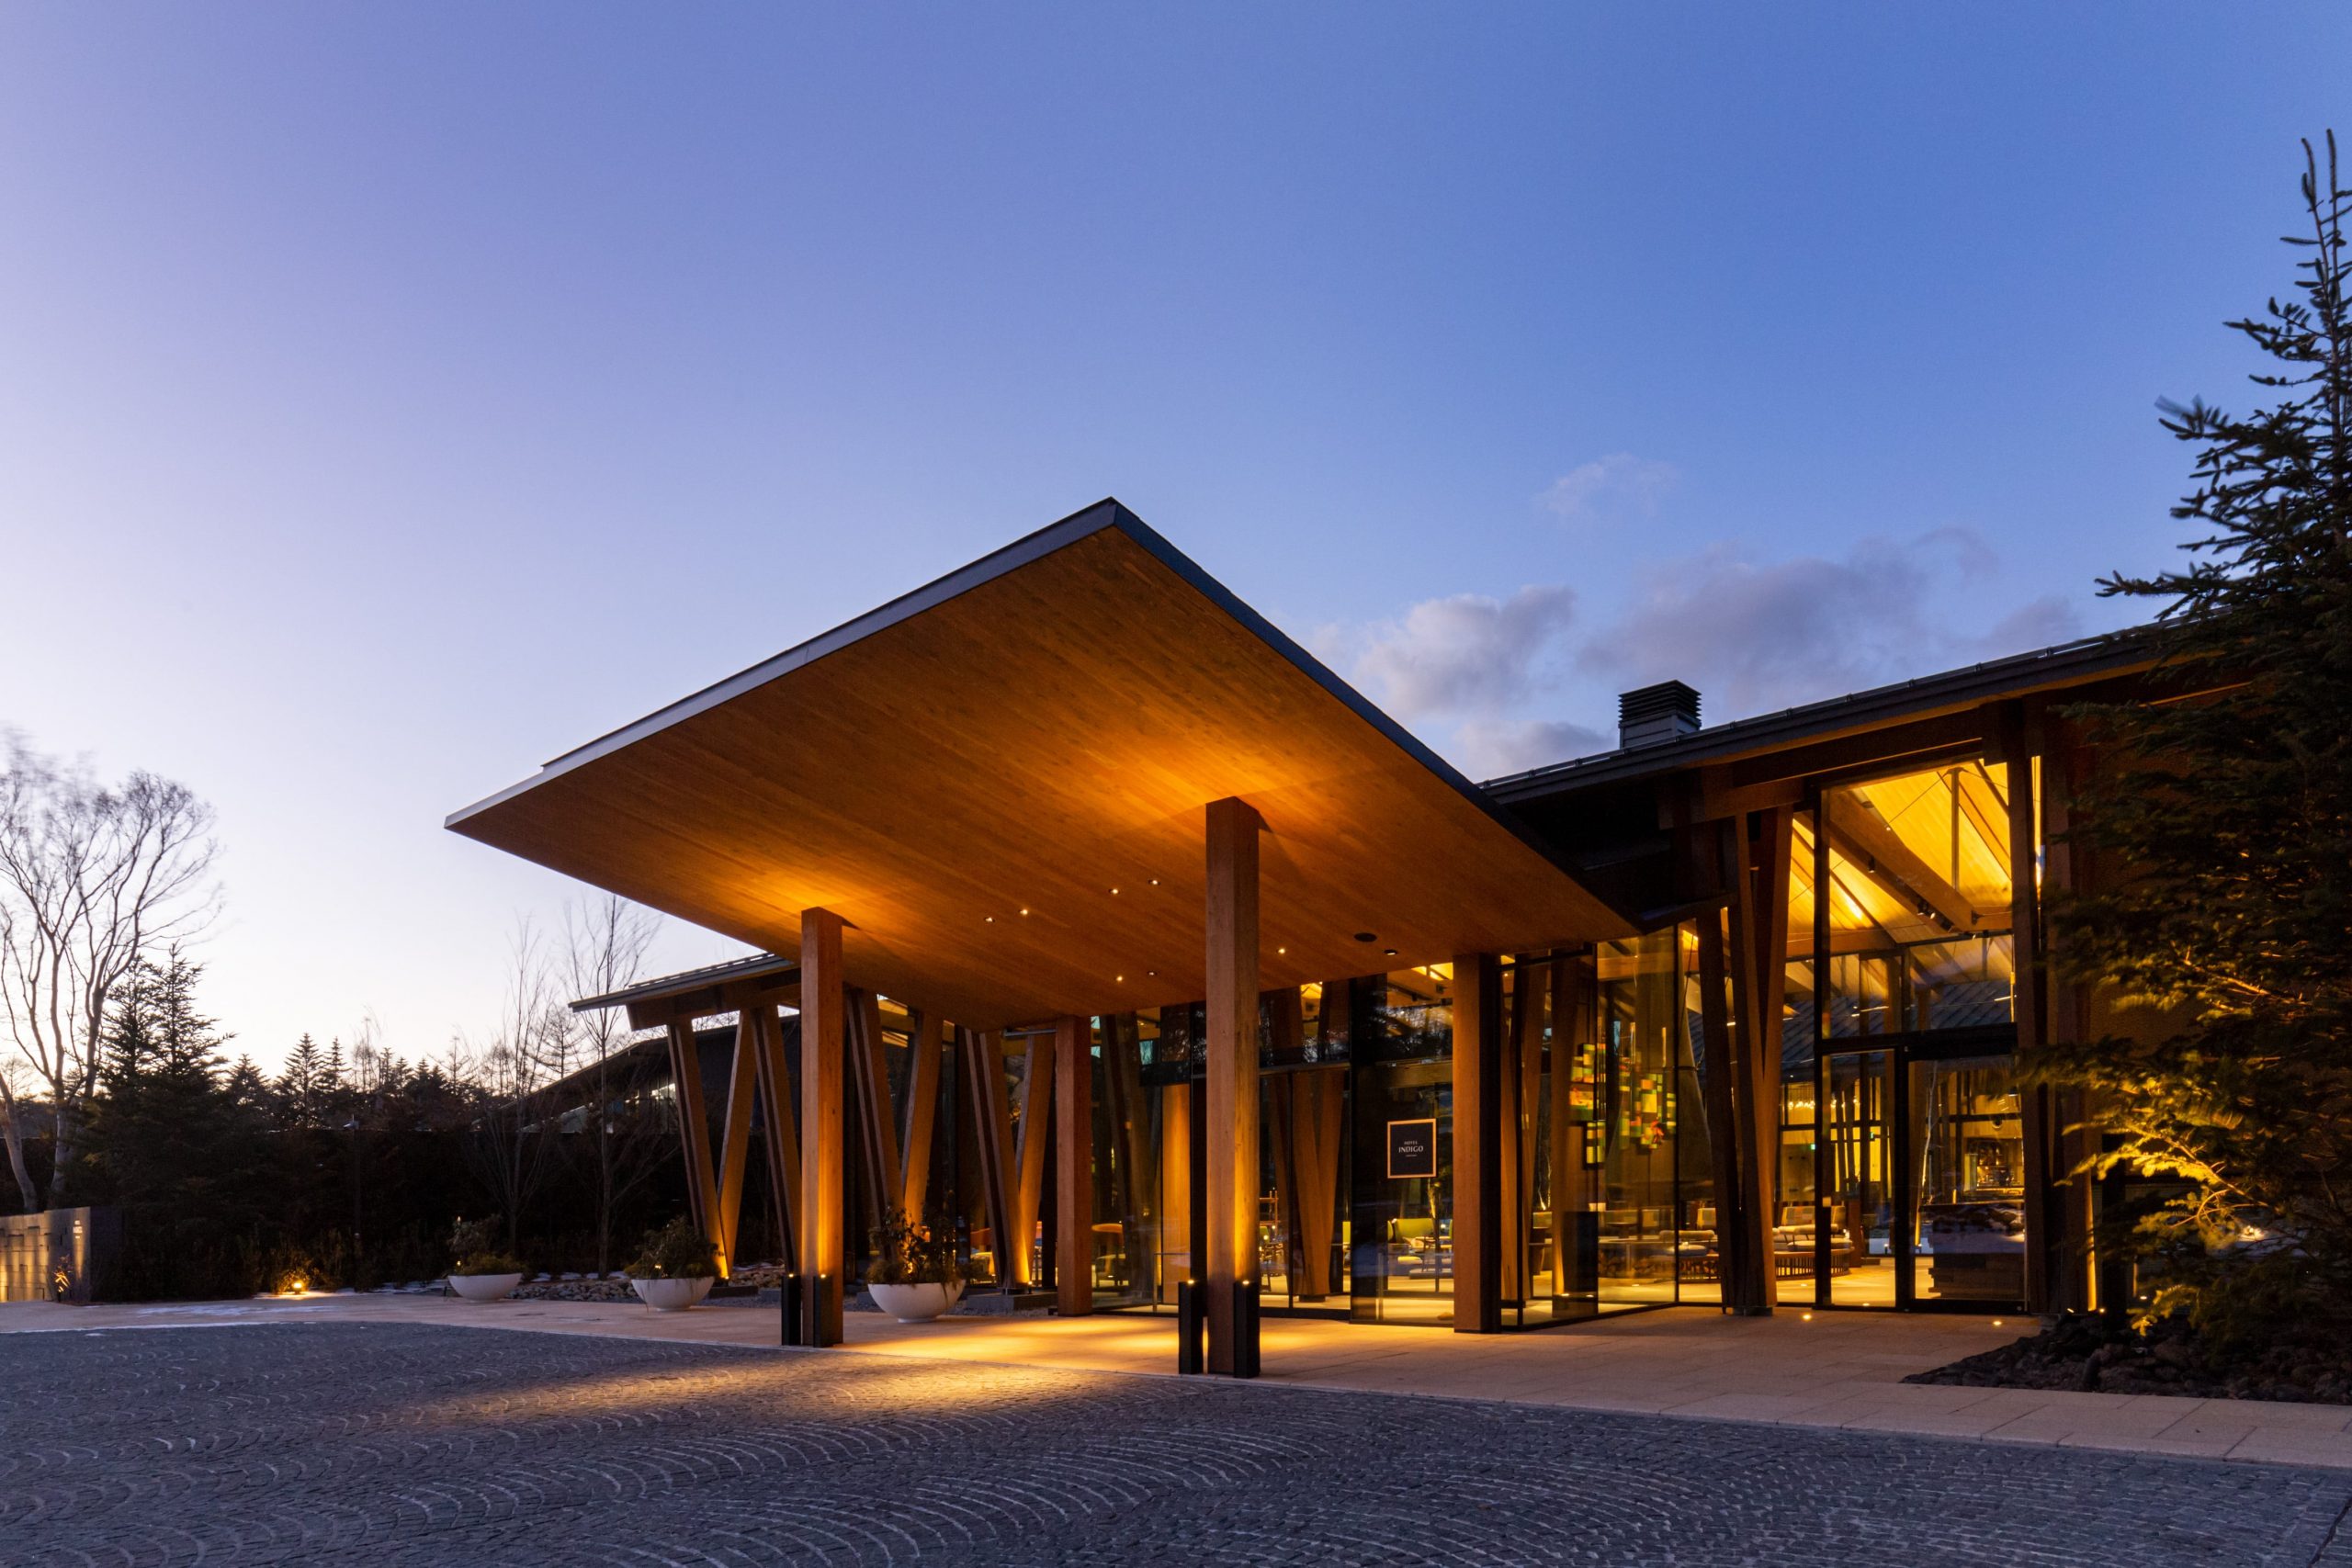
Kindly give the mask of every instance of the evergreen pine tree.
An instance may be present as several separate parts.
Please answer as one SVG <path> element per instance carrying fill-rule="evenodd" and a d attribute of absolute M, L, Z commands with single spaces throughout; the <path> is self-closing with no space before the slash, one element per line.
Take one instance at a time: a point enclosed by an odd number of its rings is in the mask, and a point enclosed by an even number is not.
<path fill-rule="evenodd" d="M 2081 709 L 2106 765 L 2077 804 L 2074 833 L 2104 870 L 2098 892 L 2052 908 L 2057 950 L 2070 975 L 2159 1010 L 2162 1039 L 2055 1042 L 2034 1066 L 2044 1081 L 2080 1089 L 2111 1147 L 2097 1166 L 2179 1179 L 2182 1195 L 2141 1219 L 2130 1242 L 2162 1284 L 2150 1311 L 2187 1310 L 2217 1345 L 2278 1334 L 2281 1325 L 2352 1319 L 2352 299 L 2343 227 L 2352 197 L 2340 185 L 2332 134 L 2324 168 L 2308 145 L 2302 192 L 2311 229 L 2287 241 L 2301 253 L 2297 289 L 2254 318 L 2229 323 L 2272 363 L 2255 381 L 2277 400 L 2245 415 L 2198 403 L 2165 407 L 2165 427 L 2196 449 L 2195 487 L 2173 513 L 2199 526 L 2186 570 L 2109 580 L 2103 592 L 2167 601 L 2157 625 L 2160 669 L 2184 700 Z"/>
<path fill-rule="evenodd" d="M 285 1121 L 290 1125 L 317 1125 L 318 1105 L 324 1068 L 324 1055 L 306 1031 L 289 1054 L 276 1085 Z"/>
<path fill-rule="evenodd" d="M 117 1093 L 136 1080 L 156 1060 L 158 1050 L 153 996 L 156 972 L 153 964 L 143 960 L 135 964 L 116 994 L 103 1036 L 100 1076 L 103 1090 Z"/>

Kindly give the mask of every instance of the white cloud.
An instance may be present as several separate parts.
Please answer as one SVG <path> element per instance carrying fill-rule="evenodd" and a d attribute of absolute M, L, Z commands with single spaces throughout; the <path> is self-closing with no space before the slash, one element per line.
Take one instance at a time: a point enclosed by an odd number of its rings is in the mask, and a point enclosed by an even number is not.
<path fill-rule="evenodd" d="M 1565 635 L 1573 617 L 1574 594 L 1566 585 L 1523 587 L 1505 601 L 1477 594 L 1459 594 L 1416 604 L 1398 619 L 1376 626 L 1357 639 L 1360 650 L 1352 662 L 1352 675 L 1387 712 L 1408 723 L 1434 717 L 1494 714 L 1527 697 L 1537 686 L 1543 661 Z"/>
<path fill-rule="evenodd" d="M 1671 465 L 1621 451 L 1580 465 L 1560 478 L 1538 497 L 1540 503 L 1573 525 L 1596 525 L 1656 514 L 1660 500 L 1678 482 L 1678 472 Z"/>
<path fill-rule="evenodd" d="M 2075 610 L 2060 596 L 2041 598 L 1985 626 L 1947 601 L 1983 600 L 1984 577 L 1995 558 L 1981 538 L 1967 530 L 1945 528 L 1907 542 L 1867 537 L 1840 557 L 1810 556 L 1760 562 L 1730 544 L 1646 571 L 1643 589 L 1615 622 L 1580 646 L 1577 666 L 1629 687 L 1673 677 L 1701 689 L 1710 721 L 1777 709 L 2056 642 L 2078 634 Z"/>
<path fill-rule="evenodd" d="M 1612 749 L 1616 741 L 1589 728 L 1565 721 L 1477 718 L 1459 724 L 1445 752 L 1464 773 L 1474 779 L 1494 778 Z"/>
<path fill-rule="evenodd" d="M 1543 714 L 1569 705 L 1604 719 L 1610 694 L 1672 677 L 1700 688 L 1710 724 L 1810 702 L 2066 640 L 2081 631 L 2075 607 L 2063 596 L 2041 596 L 1989 621 L 2000 560 L 1975 533 L 1946 527 L 1905 540 L 1867 537 L 1843 552 L 1765 560 L 1729 542 L 1648 570 L 1610 621 L 1588 626 L 1566 585 L 1528 585 L 1505 599 L 1466 593 L 1422 601 L 1387 623 L 1323 629 L 1317 649 L 1396 718 L 1422 731 L 1471 777 L 1494 777 L 1612 748 L 1615 734 Z"/>

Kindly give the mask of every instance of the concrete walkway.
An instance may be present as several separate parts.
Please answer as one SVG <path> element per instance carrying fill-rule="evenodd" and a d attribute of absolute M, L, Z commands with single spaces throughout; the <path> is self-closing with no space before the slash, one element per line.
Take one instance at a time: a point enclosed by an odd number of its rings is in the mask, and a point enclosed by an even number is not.
<path fill-rule="evenodd" d="M 1267 1319 L 1262 1336 L 1265 1383 L 2271 1462 L 2352 1468 L 2352 1406 L 1904 1384 L 1903 1377 L 2008 1342 L 2033 1325 L 2012 1318 L 1783 1312 L 1769 1319 L 1731 1319 L 1703 1309 L 1670 1309 L 1544 1332 L 1486 1336 L 1302 1319 Z M 476 1326 L 743 1346 L 775 1346 L 780 1326 L 774 1308 L 716 1306 L 663 1315 L 632 1304 L 514 1302 L 480 1305 L 437 1297 L 365 1295 L 141 1306 L 0 1305 L 0 1333 L 358 1320 Z M 1173 1376 L 1172 1320 L 1114 1314 L 1079 1319 L 956 1317 L 910 1326 L 871 1313 L 847 1314 L 845 1351 L 870 1355 Z"/>

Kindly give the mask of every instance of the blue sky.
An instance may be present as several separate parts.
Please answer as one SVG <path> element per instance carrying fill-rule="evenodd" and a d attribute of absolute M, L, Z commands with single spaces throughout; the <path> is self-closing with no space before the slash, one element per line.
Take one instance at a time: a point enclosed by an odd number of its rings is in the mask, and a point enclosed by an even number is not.
<path fill-rule="evenodd" d="M 2092 579 L 2164 561 L 2186 460 L 2154 423 L 2158 396 L 2242 398 L 2246 355 L 2217 324 L 2286 286 L 2299 137 L 2352 126 L 2352 11 L 2331 6 L 86 6 L 21 3 L 0 10 L 0 711 L 44 748 L 182 777 L 219 805 L 231 917 L 207 946 L 212 1006 L 265 1062 L 303 1030 L 350 1039 L 364 1019 L 412 1057 L 494 1018 L 505 933 L 519 911 L 553 919 L 568 886 L 441 831 L 441 818 L 559 752 L 1100 497 L 1114 493 L 1474 773 L 1589 749 L 1623 685 L 1679 675 L 1721 719 L 2116 625 Z M 683 966 L 734 949 L 679 929 L 656 956 Z"/>

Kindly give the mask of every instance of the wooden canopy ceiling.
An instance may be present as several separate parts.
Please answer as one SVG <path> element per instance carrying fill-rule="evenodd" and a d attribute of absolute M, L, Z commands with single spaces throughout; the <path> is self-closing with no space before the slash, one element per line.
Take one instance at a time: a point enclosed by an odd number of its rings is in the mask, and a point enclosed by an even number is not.
<path fill-rule="evenodd" d="M 1204 995 L 1204 806 L 1238 795 L 1263 816 L 1261 976 L 1269 987 L 1372 973 L 1471 952 L 1524 950 L 1619 933 L 1623 923 L 1557 867 L 1485 795 L 1115 502 L 1107 500 L 905 597 L 550 763 L 535 777 L 449 817 L 451 829 L 763 949 L 796 952 L 801 911 L 823 907 L 844 918 L 846 977 L 976 1029 L 1193 1000 Z"/>

